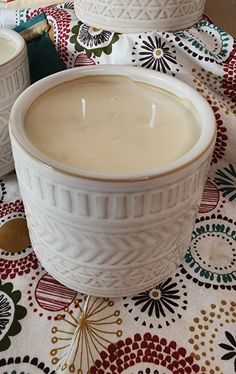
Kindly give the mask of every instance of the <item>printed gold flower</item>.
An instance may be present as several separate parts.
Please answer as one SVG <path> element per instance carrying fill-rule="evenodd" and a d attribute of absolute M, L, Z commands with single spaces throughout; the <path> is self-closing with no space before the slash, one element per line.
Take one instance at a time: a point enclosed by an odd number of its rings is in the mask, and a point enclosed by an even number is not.
<path fill-rule="evenodd" d="M 83 374 L 89 373 L 89 368 L 93 365 L 101 350 L 106 349 L 109 344 L 114 343 L 122 336 L 122 332 L 119 327 L 122 323 L 120 316 L 120 311 L 115 308 L 114 301 L 106 298 L 98 298 L 89 296 L 83 298 L 74 300 L 74 309 L 65 308 L 64 313 L 56 316 L 55 321 L 55 325 L 52 329 L 53 336 L 51 340 L 53 347 L 50 353 L 52 357 L 52 364 L 56 365 L 60 372 L 65 372 Z"/>

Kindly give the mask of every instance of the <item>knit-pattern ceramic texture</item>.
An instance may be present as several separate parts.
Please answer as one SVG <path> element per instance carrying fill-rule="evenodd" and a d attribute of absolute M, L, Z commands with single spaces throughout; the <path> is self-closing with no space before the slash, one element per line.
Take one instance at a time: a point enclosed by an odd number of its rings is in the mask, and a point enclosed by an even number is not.
<path fill-rule="evenodd" d="M 167 176 L 151 181 L 123 183 L 123 185 L 99 181 L 84 181 L 54 170 L 49 170 L 30 158 L 14 140 L 12 144 L 19 184 L 26 211 L 31 240 L 37 255 L 48 272 L 67 286 L 85 293 L 107 297 L 112 295 L 121 296 L 145 290 L 175 271 L 183 258 L 190 240 L 209 165 L 212 147 L 190 168 L 185 168 L 171 176 L 172 180 Z"/>
<path fill-rule="evenodd" d="M 150 31 L 154 29 L 168 31 L 180 29 L 191 25 L 198 21 L 203 12 L 205 4 L 205 0 L 120 0 L 75 0 L 75 13 L 79 19 L 88 24 L 98 26 L 102 28 L 109 29 L 119 32 L 133 32 Z"/>
<path fill-rule="evenodd" d="M 8 127 L 8 122 L 10 110 L 16 99 L 19 95 L 30 83 L 28 60 L 26 48 L 24 48 L 18 56 L 12 61 L 1 66 L 0 77 L 0 176 L 4 175 L 13 170 L 14 166 L 12 154 L 9 134 Z"/>

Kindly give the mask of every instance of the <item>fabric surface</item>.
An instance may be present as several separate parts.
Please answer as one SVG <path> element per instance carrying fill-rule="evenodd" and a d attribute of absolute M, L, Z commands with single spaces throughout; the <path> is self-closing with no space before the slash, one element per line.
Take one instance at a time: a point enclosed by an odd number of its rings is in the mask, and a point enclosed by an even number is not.
<path fill-rule="evenodd" d="M 90 27 L 77 20 L 71 3 L 43 9 L 45 15 L 51 27 L 50 35 L 61 58 L 68 67 L 110 63 L 136 65 L 170 74 L 188 83 L 206 98 L 214 110 L 218 128 L 216 145 L 191 243 L 183 262 L 175 273 L 164 282 L 141 294 L 117 299 L 98 298 L 80 294 L 61 285 L 44 270 L 37 259 L 29 241 L 24 211 L 15 175 L 6 176 L 0 184 L 0 374 L 81 373 L 170 374 L 212 373 L 232 374 L 236 372 L 236 244 L 236 219 L 235 215 L 236 201 L 236 105 L 236 46 L 232 37 L 204 18 L 192 28 L 176 33 L 157 32 L 122 35 Z M 24 10 L 0 13 L 0 24 L 14 27 L 40 13 L 42 9 L 34 10 Z"/>
<path fill-rule="evenodd" d="M 64 62 L 59 57 L 55 47 L 49 37 L 48 31 L 49 27 L 44 13 L 39 13 L 39 14 L 15 27 L 14 30 L 21 34 L 27 43 L 28 56 L 29 60 L 30 70 L 31 84 L 49 75 L 60 71 L 66 69 Z"/>

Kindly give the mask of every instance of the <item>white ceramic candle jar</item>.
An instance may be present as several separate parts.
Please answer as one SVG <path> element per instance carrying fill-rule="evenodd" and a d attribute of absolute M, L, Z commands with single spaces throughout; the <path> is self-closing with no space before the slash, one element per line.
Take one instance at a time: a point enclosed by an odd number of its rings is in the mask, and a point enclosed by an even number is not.
<path fill-rule="evenodd" d="M 173 274 L 183 258 L 189 244 L 214 145 L 216 129 L 214 116 L 209 106 L 199 94 L 186 84 L 166 75 L 140 68 L 109 65 L 72 69 L 46 78 L 29 87 L 17 100 L 12 109 L 10 120 L 10 132 L 16 171 L 25 207 L 30 235 L 33 247 L 43 266 L 59 281 L 67 286 L 84 293 L 105 297 L 130 295 L 145 290 Z M 79 88 L 81 78 L 90 77 L 92 91 L 94 78 L 112 76 L 119 80 L 127 77 L 133 82 L 143 84 L 147 87 L 157 87 L 185 102 L 186 108 L 193 105 L 199 119 L 199 137 L 189 151 L 170 163 L 155 168 L 125 172 L 112 172 L 92 171 L 68 165 L 50 157 L 38 149 L 27 134 L 26 123 L 30 110 L 37 106 L 43 96 L 51 89 L 77 80 Z M 54 104 L 47 107 L 51 119 L 48 124 L 48 129 L 54 120 L 53 111 L 60 99 L 53 93 Z M 78 101 L 78 123 L 85 107 Z M 68 119 L 68 133 L 73 119 L 74 113 Z M 52 144 L 49 152 L 53 147 L 53 136 L 50 132 L 48 139 Z M 61 139 L 61 143 L 65 143 L 67 135 Z M 63 116 L 67 106 L 59 113 Z M 165 152 L 171 152 L 171 145 Z"/>
<path fill-rule="evenodd" d="M 30 83 L 28 60 L 26 46 L 23 38 L 17 32 L 4 28 L 0 27 L 0 177 L 14 169 L 13 157 L 12 156 L 10 140 L 8 128 L 8 120 L 11 107 L 18 96 Z"/>
<path fill-rule="evenodd" d="M 141 0 L 75 0 L 74 3 L 76 16 L 85 23 L 98 28 L 124 33 L 134 33 L 154 30 L 163 31 L 175 31 L 184 29 L 193 25 L 200 19 L 203 13 L 206 0 L 149 0 L 145 1 Z"/>

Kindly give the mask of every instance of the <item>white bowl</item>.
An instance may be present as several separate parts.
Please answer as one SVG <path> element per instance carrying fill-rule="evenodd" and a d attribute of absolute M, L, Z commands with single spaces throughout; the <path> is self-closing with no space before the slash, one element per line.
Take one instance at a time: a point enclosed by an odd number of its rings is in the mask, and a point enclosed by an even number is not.
<path fill-rule="evenodd" d="M 74 0 L 74 4 L 76 16 L 83 22 L 87 24 L 101 29 L 124 33 L 133 33 L 156 30 L 161 31 L 175 31 L 184 29 L 193 25 L 201 18 L 205 7 L 206 0 L 149 0 L 145 1 L 141 0 Z"/>
<path fill-rule="evenodd" d="M 30 83 L 28 60 L 27 51 L 24 39 L 16 32 L 12 30 L 0 27 L 0 38 L 10 40 L 14 43 L 15 51 L 11 58 L 4 63 L 0 65 L 0 177 L 8 173 L 14 169 L 14 166 L 8 128 L 8 120 L 11 107 L 19 95 Z"/>
<path fill-rule="evenodd" d="M 59 281 L 69 287 L 84 293 L 100 296 L 119 296 L 130 295 L 145 290 L 173 274 L 183 258 L 189 243 L 214 146 L 216 130 L 214 115 L 209 105 L 194 89 L 174 78 L 146 69 L 131 67 L 109 65 L 70 69 L 46 78 L 28 88 L 17 100 L 12 109 L 10 120 L 10 133 L 16 170 L 27 216 L 29 231 L 34 250 L 47 271 Z M 165 166 L 143 172 L 126 174 L 104 174 L 85 171 L 70 167 L 53 160 L 40 152 L 29 142 L 24 129 L 24 116 L 31 103 L 44 92 L 58 84 L 89 75 L 115 75 L 127 76 L 134 80 L 160 87 L 192 102 L 199 113 L 202 125 L 200 138 L 189 152 L 174 162 Z"/>

